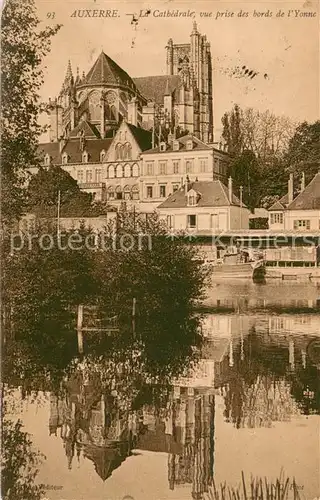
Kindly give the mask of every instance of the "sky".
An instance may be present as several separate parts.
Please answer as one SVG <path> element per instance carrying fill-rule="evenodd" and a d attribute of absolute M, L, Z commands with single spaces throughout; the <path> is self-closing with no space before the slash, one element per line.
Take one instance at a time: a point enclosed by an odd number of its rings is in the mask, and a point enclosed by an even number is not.
<path fill-rule="evenodd" d="M 243 107 L 253 107 L 262 111 L 269 110 L 279 115 L 287 115 L 295 121 L 315 121 L 320 117 L 319 74 L 319 3 L 311 0 L 284 2 L 280 0 L 270 1 L 225 2 L 221 0 L 191 1 L 164 0 L 160 2 L 92 0 L 83 1 L 73 0 L 36 0 L 40 19 L 47 25 L 59 23 L 64 25 L 53 40 L 51 53 L 46 57 L 45 82 L 42 89 L 42 99 L 54 98 L 60 90 L 69 58 L 75 72 L 77 66 L 87 73 L 102 49 L 132 77 L 166 74 L 166 44 L 169 38 L 173 38 L 174 43 L 188 43 L 193 22 L 197 22 L 199 31 L 206 36 L 211 45 L 213 64 L 214 110 L 215 140 L 219 139 L 222 115 L 236 103 Z M 117 18 L 70 17 L 74 11 L 87 10 L 117 10 Z M 194 12 L 192 17 L 163 17 L 158 14 L 168 11 Z M 132 16 L 127 14 L 136 14 L 139 19 L 136 27 L 131 24 Z M 139 11 L 148 9 L 152 12 L 146 17 L 139 17 Z M 246 77 L 245 69 L 257 73 L 254 78 Z M 248 17 L 238 17 L 240 11 L 248 13 Z M 203 12 L 212 12 L 211 17 L 202 17 Z M 284 13 L 283 17 L 275 17 L 280 10 Z M 300 16 L 313 12 L 313 17 Z M 259 13 L 260 17 L 254 16 L 254 12 Z M 261 17 L 262 13 L 270 15 Z"/>

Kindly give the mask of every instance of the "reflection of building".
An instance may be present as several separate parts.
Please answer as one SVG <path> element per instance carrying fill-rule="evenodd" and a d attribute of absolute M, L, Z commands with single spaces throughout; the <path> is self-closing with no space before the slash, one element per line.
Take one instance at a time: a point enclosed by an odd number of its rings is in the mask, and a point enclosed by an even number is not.
<path fill-rule="evenodd" d="M 131 454 L 133 449 L 147 450 L 157 452 L 166 452 L 168 456 L 168 481 L 171 489 L 187 484 L 191 486 L 193 498 L 202 498 L 213 478 L 214 426 L 214 388 L 173 386 L 166 407 L 160 410 L 146 405 L 133 412 L 119 409 L 114 398 L 95 389 L 96 384 L 93 379 L 81 376 L 71 378 L 67 383 L 67 395 L 63 399 L 51 395 L 50 417 L 49 421 L 50 433 L 55 433 L 59 427 L 69 467 L 71 470 L 75 454 L 79 460 L 88 459 L 93 462 L 96 472 L 104 482 L 112 473 Z"/>
<path fill-rule="evenodd" d="M 133 447 L 136 431 L 137 417 L 133 417 L 126 413 L 122 412 L 118 409 L 113 397 L 101 393 L 98 389 L 94 389 L 95 385 L 94 380 L 87 381 L 80 375 L 69 380 L 67 384 L 67 395 L 61 399 L 55 396 L 51 395 L 49 425 L 50 433 L 55 433 L 60 427 L 60 435 L 63 440 L 69 468 L 71 469 L 75 453 L 76 452 L 79 461 L 81 457 L 91 460 L 98 475 L 105 481 L 112 473 L 130 454 Z"/>
<path fill-rule="evenodd" d="M 181 398 L 173 410 L 181 427 L 181 442 L 183 446 L 181 453 L 170 453 L 168 456 L 168 478 L 170 490 L 183 485 L 190 484 L 192 488 L 192 498 L 197 499 L 203 498 L 203 494 L 208 491 L 208 487 L 212 484 L 213 477 L 214 455 L 214 406 L 215 398 L 211 395 L 204 395 L 193 398 Z"/>

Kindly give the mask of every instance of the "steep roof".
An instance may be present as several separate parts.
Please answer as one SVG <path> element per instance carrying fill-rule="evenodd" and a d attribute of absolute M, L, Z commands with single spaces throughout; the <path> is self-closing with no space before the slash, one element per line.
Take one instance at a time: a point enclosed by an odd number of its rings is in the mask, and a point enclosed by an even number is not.
<path fill-rule="evenodd" d="M 159 104 L 163 104 L 163 99 L 164 95 L 170 94 L 178 87 L 181 82 L 181 79 L 179 75 L 160 75 L 158 76 L 138 77 L 133 79 L 141 94 L 146 98 L 154 101 Z"/>
<path fill-rule="evenodd" d="M 41 160 L 46 154 L 50 155 L 53 164 L 62 164 L 62 156 L 65 152 L 69 155 L 68 163 L 82 163 L 82 152 L 80 146 L 80 141 L 78 137 L 77 139 L 69 139 L 64 146 L 61 152 L 59 150 L 59 143 L 45 143 L 39 145 L 38 153 Z M 84 149 L 89 155 L 89 162 L 100 162 L 100 154 L 103 149 L 107 152 L 114 138 L 109 138 L 107 139 L 93 139 L 85 140 Z"/>
<path fill-rule="evenodd" d="M 74 138 L 79 137 L 79 133 L 83 131 L 85 137 L 90 138 L 100 138 L 100 134 L 96 126 L 90 123 L 86 120 L 81 120 L 83 121 L 79 122 L 77 126 L 72 130 L 70 134 L 70 138 Z"/>
<path fill-rule="evenodd" d="M 45 143 L 39 144 L 37 151 L 39 159 L 43 160 L 46 154 L 50 154 L 49 155 L 52 161 L 52 163 L 60 163 L 61 161 L 61 157 L 59 149 L 59 143 L 57 142 L 48 142 L 50 143 Z"/>
<path fill-rule="evenodd" d="M 320 209 L 320 172 L 318 172 L 311 181 L 301 193 L 288 205 L 287 210 L 305 210 Z"/>
<path fill-rule="evenodd" d="M 193 189 L 199 194 L 199 199 L 197 205 L 199 207 L 218 207 L 234 205 L 235 206 L 240 206 L 240 201 L 233 193 L 231 204 L 228 197 L 228 187 L 223 184 L 220 180 L 215 180 L 213 181 L 198 181 L 189 183 L 188 190 Z M 187 207 L 187 198 L 185 194 L 185 189 L 184 187 L 177 191 L 176 191 L 165 200 L 158 208 L 180 208 Z M 242 207 L 246 208 L 244 203 Z"/>
<path fill-rule="evenodd" d="M 89 445 L 85 446 L 84 450 L 84 454 L 86 458 L 90 459 L 94 464 L 95 469 L 97 473 L 104 482 L 108 477 L 110 477 L 113 471 L 118 468 L 121 464 L 126 458 L 127 454 L 122 452 L 119 448 L 115 442 L 113 447 L 100 447 L 93 445 Z"/>
<path fill-rule="evenodd" d="M 85 78 L 81 83 L 81 85 L 114 84 L 119 84 L 131 86 L 134 86 L 134 83 L 130 76 L 114 61 L 102 51 L 94 64 L 88 73 Z"/>
<path fill-rule="evenodd" d="M 188 140 L 192 140 L 193 142 L 193 151 L 196 150 L 212 150 L 212 148 L 203 142 L 199 139 L 192 135 L 187 135 L 174 140 L 178 141 L 179 145 L 179 151 L 186 151 L 187 149 L 186 144 Z M 147 154 L 160 153 L 160 149 L 158 145 L 156 148 L 150 149 L 144 152 Z M 173 145 L 171 144 L 167 144 L 167 147 L 166 152 L 177 152 L 173 150 Z"/>
<path fill-rule="evenodd" d="M 141 150 L 142 151 L 148 150 L 152 145 L 152 132 L 146 130 L 135 126 L 129 123 L 127 123 L 127 125 L 132 134 L 133 135 Z"/>

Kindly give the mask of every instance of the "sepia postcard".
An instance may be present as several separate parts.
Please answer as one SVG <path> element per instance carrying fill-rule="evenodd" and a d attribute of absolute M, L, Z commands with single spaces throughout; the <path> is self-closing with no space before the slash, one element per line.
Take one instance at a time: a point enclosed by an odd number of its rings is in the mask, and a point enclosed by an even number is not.
<path fill-rule="evenodd" d="M 1 16 L 1 258 L 2 457 L 1 488 L 3 500 L 320 500 L 320 8 L 317 0 L 3 0 Z"/>

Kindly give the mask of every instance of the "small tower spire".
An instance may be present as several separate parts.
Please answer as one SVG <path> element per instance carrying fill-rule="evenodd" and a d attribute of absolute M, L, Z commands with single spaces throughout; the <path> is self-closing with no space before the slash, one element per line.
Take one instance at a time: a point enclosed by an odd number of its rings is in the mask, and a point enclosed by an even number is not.
<path fill-rule="evenodd" d="M 192 34 L 198 34 L 197 25 L 196 21 L 194 21 L 193 24 L 193 29 Z"/>
<path fill-rule="evenodd" d="M 80 75 L 79 68 L 77 65 L 76 74 L 76 78 L 75 82 L 76 84 L 80 82 Z"/>

